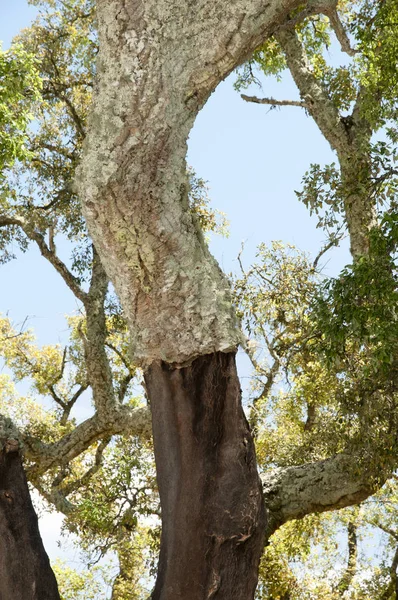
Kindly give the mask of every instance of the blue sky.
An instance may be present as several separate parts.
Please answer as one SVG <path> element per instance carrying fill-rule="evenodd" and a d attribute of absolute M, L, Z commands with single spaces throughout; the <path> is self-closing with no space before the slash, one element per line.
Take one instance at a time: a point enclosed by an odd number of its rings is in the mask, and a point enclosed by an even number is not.
<path fill-rule="evenodd" d="M 313 122 L 302 109 L 290 107 L 270 111 L 268 107 L 245 103 L 233 89 L 234 74 L 217 88 L 199 115 L 189 140 L 188 161 L 198 175 L 209 182 L 210 194 L 214 207 L 226 213 L 230 223 L 230 235 L 228 239 L 214 238 L 211 243 L 212 250 L 226 272 L 236 269 L 236 257 L 244 240 L 245 244 L 244 263 L 251 264 L 257 244 L 281 239 L 315 255 L 325 236 L 316 227 L 316 220 L 310 217 L 307 210 L 296 198 L 294 190 L 300 189 L 301 177 L 312 162 L 323 164 L 333 161 L 333 154 Z M 29 324 L 34 327 L 41 343 L 54 343 L 64 338 L 66 330 L 64 315 L 73 313 L 77 308 L 75 299 L 54 271 L 40 256 L 36 249 L 32 248 L 17 260 L 0 267 L 1 289 L 0 312 L 7 313 L 16 322 L 22 322 L 26 316 L 30 317 Z M 0 37 L 4 48 L 8 47 L 12 38 L 22 28 L 28 26 L 37 11 L 24 0 L 0 0 Z M 281 83 L 266 80 L 263 90 L 254 90 L 255 94 L 284 99 L 297 99 L 297 90 L 287 74 Z M 42 532 L 51 558 L 59 554 L 56 542 L 59 532 L 60 518 L 55 515 L 41 520 Z M 334 274 L 349 260 L 347 245 L 330 257 L 327 267 L 328 274 Z M 248 376 L 248 363 L 241 357 L 239 365 L 242 377 Z"/>

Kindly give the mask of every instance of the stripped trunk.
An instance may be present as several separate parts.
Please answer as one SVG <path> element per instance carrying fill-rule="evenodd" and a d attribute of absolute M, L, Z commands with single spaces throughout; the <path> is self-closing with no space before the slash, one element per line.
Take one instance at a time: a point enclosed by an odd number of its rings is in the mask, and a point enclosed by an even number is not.
<path fill-rule="evenodd" d="M 235 353 L 218 353 L 198 358 L 189 366 L 177 370 L 162 362 L 152 364 L 145 377 L 152 408 L 154 444 L 162 512 L 162 534 L 158 578 L 152 600 L 203 600 L 213 598 L 220 600 L 246 600 L 254 597 L 257 580 L 258 566 L 264 543 L 266 520 L 260 481 L 258 476 L 253 441 L 240 403 L 240 388 L 235 365 Z"/>
<path fill-rule="evenodd" d="M 16 440 L 9 439 L 2 444 L 0 452 L 0 600 L 60 600 L 56 580 L 42 542 L 38 526 L 38 520 L 32 504 L 29 491 Z"/>

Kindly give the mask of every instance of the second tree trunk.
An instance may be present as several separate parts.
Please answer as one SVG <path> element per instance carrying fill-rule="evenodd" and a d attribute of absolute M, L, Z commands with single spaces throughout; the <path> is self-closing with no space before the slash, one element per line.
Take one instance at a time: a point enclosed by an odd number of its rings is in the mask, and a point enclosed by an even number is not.
<path fill-rule="evenodd" d="M 60 600 L 56 580 L 42 542 L 38 526 L 38 520 L 32 504 L 28 487 L 18 447 L 16 440 L 0 440 L 0 600 Z"/>

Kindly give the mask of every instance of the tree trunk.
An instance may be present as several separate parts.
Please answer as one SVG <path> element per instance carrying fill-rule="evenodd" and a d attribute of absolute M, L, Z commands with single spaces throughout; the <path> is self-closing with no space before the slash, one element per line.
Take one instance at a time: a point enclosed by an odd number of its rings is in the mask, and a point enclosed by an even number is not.
<path fill-rule="evenodd" d="M 259 562 L 264 543 L 266 519 L 260 481 L 258 476 L 253 442 L 240 400 L 240 388 L 235 365 L 235 353 L 216 353 L 195 359 L 191 365 L 179 369 L 162 362 L 153 363 L 146 372 L 145 378 L 152 409 L 155 454 L 162 511 L 162 534 L 158 576 L 152 600 L 203 600 L 213 598 L 220 600 L 248 600 L 254 597 Z"/>
<path fill-rule="evenodd" d="M 28 487 L 20 455 L 17 440 L 9 439 L 1 444 L 0 457 L 0 600 L 60 600 L 56 580 L 42 542 L 38 526 L 38 520 L 32 504 Z"/>

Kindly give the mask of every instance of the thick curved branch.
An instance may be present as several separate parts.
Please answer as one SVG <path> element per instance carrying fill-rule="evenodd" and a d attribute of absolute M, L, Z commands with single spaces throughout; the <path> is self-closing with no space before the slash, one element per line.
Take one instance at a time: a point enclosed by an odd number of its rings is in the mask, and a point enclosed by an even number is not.
<path fill-rule="evenodd" d="M 299 519 L 309 514 L 334 510 L 357 504 L 376 492 L 376 485 L 369 474 L 364 472 L 358 473 L 358 457 L 342 453 L 328 459 L 298 466 L 279 468 L 262 475 L 263 488 L 269 516 L 267 535 L 271 534 L 286 522 L 295 519 Z M 380 481 L 377 487 L 381 486 Z"/>
<path fill-rule="evenodd" d="M 21 434 L 17 437 L 23 440 L 23 450 L 26 457 L 36 463 L 28 469 L 28 477 L 35 481 L 38 476 L 55 466 L 65 465 L 85 451 L 95 442 L 116 434 L 138 435 L 144 437 L 149 437 L 151 432 L 151 423 L 150 412 L 148 408 L 134 408 L 124 405 L 108 415 L 108 422 L 96 414 L 80 424 L 71 432 L 52 444 L 45 444 Z"/>
<path fill-rule="evenodd" d="M 220 0 L 199 0 L 193 3 L 171 0 L 166 3 L 138 1 L 139 10 L 130 11 L 123 0 L 102 0 L 97 3 L 99 46 L 98 77 L 82 160 L 77 172 L 76 185 L 89 231 L 105 269 L 118 294 L 130 328 L 135 363 L 145 367 L 157 360 L 182 365 L 203 354 L 233 351 L 242 339 L 232 306 L 229 285 L 206 247 L 188 206 L 188 183 L 185 166 L 186 142 L 197 114 L 217 85 L 285 21 L 291 11 L 303 5 L 301 0 L 253 0 L 224 2 Z M 308 2 L 311 11 L 319 9 Z"/>

